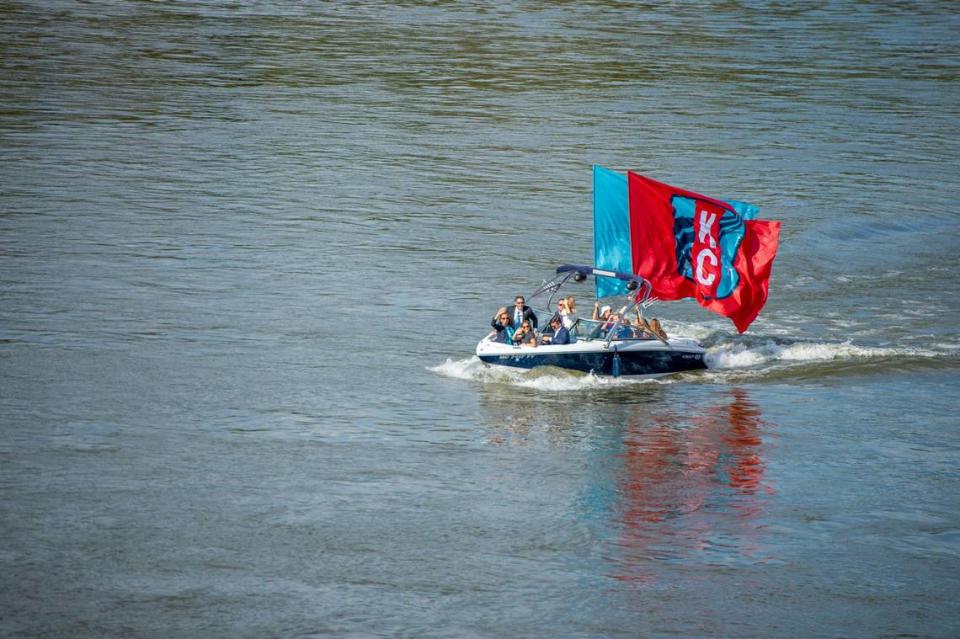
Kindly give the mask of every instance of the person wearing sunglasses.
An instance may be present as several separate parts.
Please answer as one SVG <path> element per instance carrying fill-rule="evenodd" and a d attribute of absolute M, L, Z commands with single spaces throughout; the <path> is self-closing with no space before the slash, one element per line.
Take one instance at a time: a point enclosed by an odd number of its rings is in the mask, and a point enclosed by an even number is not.
<path fill-rule="evenodd" d="M 538 326 L 538 318 L 532 309 L 525 304 L 525 298 L 521 295 L 517 295 L 514 301 L 514 306 L 509 310 L 511 322 L 515 326 L 520 326 L 523 321 L 530 321 L 532 328 L 537 330 Z"/>
<path fill-rule="evenodd" d="M 493 341 L 509 344 L 513 343 L 513 338 L 515 330 L 515 326 L 506 307 L 501 307 L 494 315 L 491 321 L 491 325 L 494 330 L 490 333 L 488 337 L 493 338 Z"/>
<path fill-rule="evenodd" d="M 521 324 L 520 326 L 513 335 L 512 340 L 514 345 L 528 346 L 537 347 L 536 334 L 529 321 L 525 320 Z"/>
<path fill-rule="evenodd" d="M 558 302 L 557 316 L 559 317 L 564 328 L 570 331 L 578 319 L 575 310 L 575 300 L 573 296 L 569 296 L 560 299 Z"/>

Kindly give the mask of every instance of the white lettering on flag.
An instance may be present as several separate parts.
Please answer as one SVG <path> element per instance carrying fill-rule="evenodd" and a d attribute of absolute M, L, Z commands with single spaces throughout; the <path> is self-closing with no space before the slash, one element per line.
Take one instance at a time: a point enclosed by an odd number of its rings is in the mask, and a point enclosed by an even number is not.
<path fill-rule="evenodd" d="M 717 215 L 704 210 L 700 212 L 698 235 L 698 243 L 703 245 L 696 258 L 696 279 L 703 286 L 711 286 L 716 279 L 716 272 L 704 273 L 704 262 L 709 261 L 712 266 L 712 270 L 716 269 L 719 263 L 718 257 L 714 251 L 717 245 L 716 240 L 711 232 Z"/>
<path fill-rule="evenodd" d="M 716 247 L 716 242 L 711 232 L 714 222 L 716 219 L 716 214 L 701 210 L 698 236 L 698 240 L 700 243 L 704 243 L 708 240 L 711 247 Z"/>
<path fill-rule="evenodd" d="M 716 278 L 716 274 L 712 272 L 708 274 L 703 271 L 704 261 L 709 260 L 714 268 L 718 265 L 718 261 L 716 257 L 711 251 L 704 249 L 697 255 L 697 265 L 696 276 L 699 283 L 705 286 L 711 286 Z"/>

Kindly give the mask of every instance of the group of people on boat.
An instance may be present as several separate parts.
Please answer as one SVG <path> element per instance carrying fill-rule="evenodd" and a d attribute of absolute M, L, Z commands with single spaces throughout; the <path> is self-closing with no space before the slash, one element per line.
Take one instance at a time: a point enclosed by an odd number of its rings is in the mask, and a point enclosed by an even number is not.
<path fill-rule="evenodd" d="M 502 343 L 535 347 L 539 344 L 569 344 L 572 340 L 569 330 L 576 321 L 575 315 L 568 305 L 573 303 L 573 297 L 560 299 L 557 312 L 549 321 L 550 330 L 540 332 L 537 314 L 526 304 L 523 295 L 519 295 L 515 298 L 513 308 L 500 307 L 490 322 L 494 330 L 488 337 Z"/>
<path fill-rule="evenodd" d="M 524 296 L 519 295 L 515 298 L 513 308 L 500 307 L 491 320 L 492 331 L 487 338 L 501 343 L 532 347 L 549 344 L 556 345 L 570 344 L 576 340 L 573 331 L 579 319 L 576 313 L 576 304 L 573 295 L 558 299 L 556 311 L 549 321 L 549 330 L 539 331 L 537 314 L 526 304 Z M 667 336 L 659 321 L 655 318 L 648 321 L 638 312 L 635 322 L 624 316 L 626 306 L 615 312 L 608 306 L 595 302 L 591 319 L 598 323 L 588 337 L 595 338 L 606 338 L 611 330 L 615 330 L 614 339 L 657 339 L 666 340 Z"/>

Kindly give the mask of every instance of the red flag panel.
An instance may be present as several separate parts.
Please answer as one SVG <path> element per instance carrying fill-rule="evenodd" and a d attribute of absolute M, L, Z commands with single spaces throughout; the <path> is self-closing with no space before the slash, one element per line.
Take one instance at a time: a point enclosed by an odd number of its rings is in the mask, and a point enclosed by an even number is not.
<path fill-rule="evenodd" d="M 651 281 L 654 295 L 666 301 L 692 296 L 704 307 L 730 318 L 742 334 L 756 317 L 766 302 L 771 268 L 778 248 L 780 221 L 744 220 L 729 203 L 665 184 L 631 172 L 628 176 L 631 244 L 634 272 Z M 721 220 L 725 215 L 728 228 L 741 229 L 743 234 L 732 265 L 737 275 L 732 275 L 723 297 L 717 296 L 723 267 L 730 269 L 728 256 L 726 266 L 720 244 L 723 231 Z M 675 207 L 675 195 L 693 202 L 692 214 L 689 209 L 679 219 Z M 728 236 L 728 247 L 734 247 L 738 231 Z M 692 239 L 684 236 L 684 228 L 689 232 L 692 223 Z M 682 241 L 690 246 L 677 246 Z"/>

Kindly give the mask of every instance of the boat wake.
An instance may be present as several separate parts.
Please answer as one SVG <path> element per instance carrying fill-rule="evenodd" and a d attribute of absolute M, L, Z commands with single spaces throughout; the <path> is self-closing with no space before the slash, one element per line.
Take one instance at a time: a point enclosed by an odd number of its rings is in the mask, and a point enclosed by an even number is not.
<path fill-rule="evenodd" d="M 858 345 L 851 342 L 806 341 L 778 336 L 731 336 L 726 332 L 704 330 L 701 338 L 707 350 L 707 370 L 691 371 L 655 378 L 606 377 L 549 367 L 526 369 L 486 365 L 475 356 L 459 360 L 450 360 L 429 368 L 432 372 L 448 377 L 497 384 L 506 384 L 543 391 L 565 391 L 613 388 L 637 384 L 713 383 L 809 380 L 840 375 L 859 374 L 897 370 L 960 366 L 956 353 L 936 351 L 911 347 L 871 347 Z"/>
<path fill-rule="evenodd" d="M 946 354 L 914 347 L 870 347 L 857 345 L 849 341 L 839 342 L 815 342 L 795 341 L 778 337 L 762 339 L 750 338 L 723 342 L 707 347 L 706 359 L 708 370 L 704 381 L 721 382 L 758 380 L 779 381 L 790 379 L 810 379 L 840 375 L 937 366 L 943 363 Z"/>
<path fill-rule="evenodd" d="M 876 348 L 859 346 L 850 342 L 836 343 L 815 343 L 795 342 L 779 339 L 767 339 L 759 342 L 741 341 L 709 347 L 706 359 L 710 369 L 715 370 L 758 368 L 775 364 L 830 362 L 841 360 L 860 360 L 903 356 L 916 357 L 935 357 L 936 353 L 914 349 Z"/>

